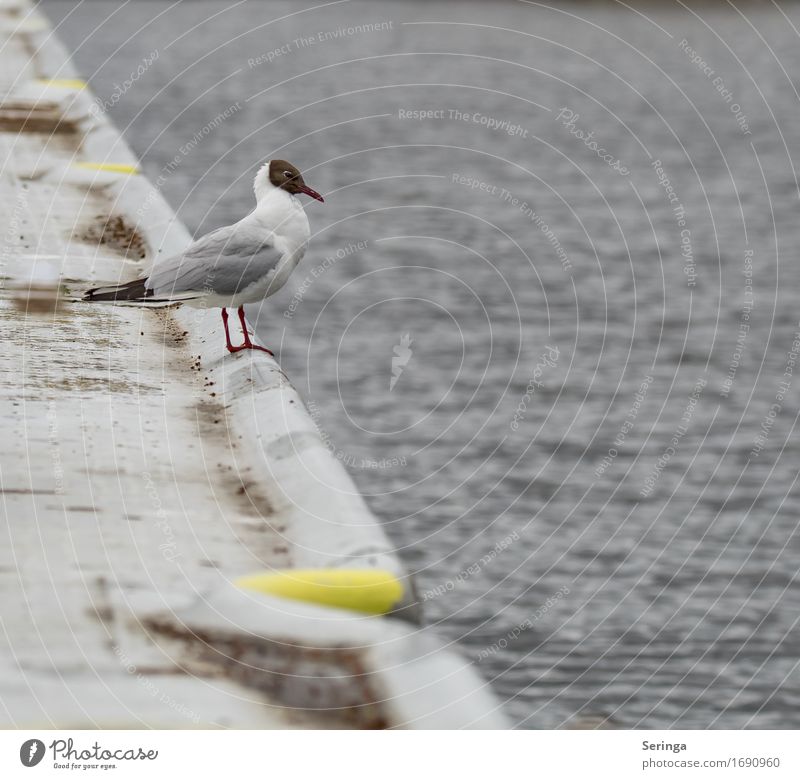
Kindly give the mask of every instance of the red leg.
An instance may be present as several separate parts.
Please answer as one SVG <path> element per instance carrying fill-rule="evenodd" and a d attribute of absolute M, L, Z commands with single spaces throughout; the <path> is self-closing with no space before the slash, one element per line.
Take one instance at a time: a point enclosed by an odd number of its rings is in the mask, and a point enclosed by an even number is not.
<path fill-rule="evenodd" d="M 246 349 L 263 351 L 271 356 L 275 356 L 272 351 L 264 347 L 252 343 L 250 339 L 246 324 L 244 308 L 240 305 L 238 312 L 244 341 L 243 345 L 236 347 L 232 347 L 228 339 L 228 350 L 231 352 L 237 352 Z M 227 323 L 226 325 L 226 335 L 227 333 Z"/>
<path fill-rule="evenodd" d="M 221 313 L 224 326 L 226 341 L 226 346 L 229 352 L 233 352 L 239 350 L 231 344 L 230 336 L 228 326 L 228 316 L 226 308 L 221 308 Z"/>

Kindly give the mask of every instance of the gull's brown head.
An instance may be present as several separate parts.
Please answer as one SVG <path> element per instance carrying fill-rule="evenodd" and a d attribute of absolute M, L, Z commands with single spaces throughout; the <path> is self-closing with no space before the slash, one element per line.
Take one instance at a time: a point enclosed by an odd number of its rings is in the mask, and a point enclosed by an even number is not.
<path fill-rule="evenodd" d="M 269 166 L 269 179 L 271 184 L 276 187 L 283 189 L 293 195 L 305 194 L 323 203 L 324 201 L 323 197 L 317 192 L 306 185 L 300 171 L 290 163 L 284 160 L 271 160 Z"/>

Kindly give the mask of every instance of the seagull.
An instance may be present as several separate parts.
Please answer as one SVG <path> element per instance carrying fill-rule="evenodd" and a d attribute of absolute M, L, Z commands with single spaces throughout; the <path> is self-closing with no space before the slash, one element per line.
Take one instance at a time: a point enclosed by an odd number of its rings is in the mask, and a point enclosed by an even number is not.
<path fill-rule="evenodd" d="M 275 293 L 282 287 L 306 252 L 310 231 L 308 219 L 297 195 L 304 194 L 324 203 L 320 194 L 306 185 L 299 169 L 284 160 L 270 160 L 259 169 L 254 180 L 256 205 L 253 211 L 236 223 L 213 231 L 195 241 L 184 251 L 156 262 L 149 275 L 120 285 L 92 288 L 83 295 L 84 301 L 151 305 L 177 303 L 200 308 L 221 307 L 227 350 L 232 353 L 246 349 L 273 352 L 250 341 L 245 321 L 244 304 L 258 302 Z M 228 308 L 237 308 L 244 342 L 237 346 L 232 345 L 228 325 Z"/>

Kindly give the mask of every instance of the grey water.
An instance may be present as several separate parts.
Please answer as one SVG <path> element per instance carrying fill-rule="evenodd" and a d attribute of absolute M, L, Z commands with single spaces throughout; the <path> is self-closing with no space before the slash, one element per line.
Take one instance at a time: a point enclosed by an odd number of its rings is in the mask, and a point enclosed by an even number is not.
<path fill-rule="evenodd" d="M 308 254 L 284 290 L 249 312 L 418 580 L 429 623 L 459 647 L 492 686 L 517 727 L 800 728 L 799 438 L 800 222 L 796 165 L 800 136 L 800 10 L 795 4 L 670 4 L 474 2 L 131 2 L 46 0 L 44 7 L 78 67 L 180 217 L 198 234 L 238 219 L 252 207 L 251 179 L 259 163 L 278 156 L 296 163 L 327 203 L 306 202 L 313 235 Z"/>

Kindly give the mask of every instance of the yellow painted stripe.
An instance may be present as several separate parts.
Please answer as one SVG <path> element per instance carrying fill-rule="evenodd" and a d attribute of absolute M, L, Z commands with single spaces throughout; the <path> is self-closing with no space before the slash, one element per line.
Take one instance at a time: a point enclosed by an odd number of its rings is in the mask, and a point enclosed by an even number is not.
<path fill-rule="evenodd" d="M 46 85 L 74 89 L 84 89 L 87 87 L 87 83 L 80 79 L 38 79 L 38 82 Z"/>
<path fill-rule="evenodd" d="M 318 569 L 290 570 L 257 574 L 238 579 L 236 583 L 241 588 L 285 598 L 347 609 L 375 615 L 384 614 L 399 606 L 403 598 L 403 585 L 393 574 L 387 571 L 364 569 Z"/>
<path fill-rule="evenodd" d="M 134 165 L 116 163 L 75 162 L 73 165 L 80 168 L 128 174 L 140 174 L 140 169 Z"/>

